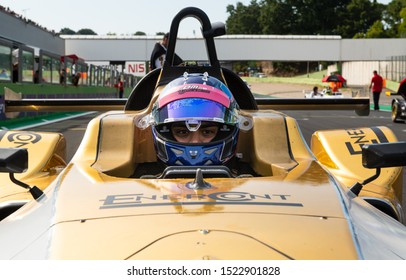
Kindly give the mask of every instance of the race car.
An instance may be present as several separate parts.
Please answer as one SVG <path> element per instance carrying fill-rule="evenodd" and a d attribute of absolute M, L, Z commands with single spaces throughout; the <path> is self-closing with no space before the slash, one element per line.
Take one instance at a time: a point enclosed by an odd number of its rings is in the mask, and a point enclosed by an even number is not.
<path fill-rule="evenodd" d="M 396 98 L 392 100 L 391 118 L 393 122 L 404 122 L 405 119 L 406 121 L 406 78 L 405 78 L 400 82 L 398 90 L 396 94 L 401 96 L 401 98 Z"/>
<path fill-rule="evenodd" d="M 402 191 L 402 167 L 405 163 L 406 143 L 398 142 L 393 132 L 387 127 L 366 127 L 314 132 L 310 147 L 306 144 L 296 120 L 278 110 L 283 109 L 354 109 L 361 115 L 368 113 L 370 100 L 362 98 L 284 100 L 255 97 L 237 74 L 220 66 L 213 38 L 225 33 L 224 25 L 211 24 L 206 13 L 191 6 L 180 11 L 172 21 L 166 60 L 162 69 L 153 70 L 137 84 L 121 110 L 119 101 L 69 100 L 64 108 L 62 100 L 5 100 L 5 110 L 54 109 L 71 111 L 73 106 L 96 109 L 114 108 L 90 121 L 78 150 L 70 162 L 65 161 L 65 140 L 62 134 L 28 131 L 0 131 L 0 214 L 0 259 L 147 260 L 197 260 L 226 259 L 255 260 L 406 259 L 406 229 L 401 205 Z M 173 60 L 179 24 L 185 17 L 195 17 L 201 22 L 210 64 L 173 66 Z M 184 137 L 204 127 L 204 137 L 210 136 L 213 129 L 204 122 L 217 122 L 216 133 L 221 132 L 224 137 L 217 141 L 182 145 L 176 136 Z M 234 159 L 243 170 L 236 172 L 226 164 Z M 162 136 L 175 127 L 174 140 Z M 179 120 L 188 128 L 175 128 Z M 198 112 L 202 114 L 200 119 L 192 117 Z"/>

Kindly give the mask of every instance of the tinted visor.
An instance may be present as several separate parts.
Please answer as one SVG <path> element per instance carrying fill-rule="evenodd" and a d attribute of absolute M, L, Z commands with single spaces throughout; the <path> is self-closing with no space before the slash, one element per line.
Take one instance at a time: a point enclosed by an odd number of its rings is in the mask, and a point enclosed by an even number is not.
<path fill-rule="evenodd" d="M 237 118 L 234 114 L 230 114 L 229 110 L 222 105 L 216 102 L 210 100 L 199 98 L 190 98 L 178 100 L 171 102 L 156 112 L 155 121 L 158 123 L 164 123 L 180 121 L 185 120 L 193 120 L 212 121 L 222 123 L 235 123 Z"/>

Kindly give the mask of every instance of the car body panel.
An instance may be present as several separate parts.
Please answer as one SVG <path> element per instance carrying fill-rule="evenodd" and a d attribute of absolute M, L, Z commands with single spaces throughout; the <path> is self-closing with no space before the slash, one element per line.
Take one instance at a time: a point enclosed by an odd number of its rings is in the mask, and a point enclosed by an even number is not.
<path fill-rule="evenodd" d="M 58 184 L 72 186 L 68 188 L 53 187 L 52 192 L 46 192 L 48 203 L 53 204 L 52 200 L 57 197 L 58 202 L 52 207 L 52 223 L 43 227 L 51 239 L 42 246 L 50 246 L 51 254 L 45 257 L 68 259 L 162 258 L 166 259 L 175 258 L 230 258 L 239 239 L 247 239 L 248 244 L 239 243 L 250 248 L 251 242 L 264 249 L 252 253 L 253 258 L 290 258 L 356 258 L 356 249 L 341 245 L 337 242 L 337 236 L 346 243 L 353 239 L 341 206 L 337 199 L 338 193 L 327 181 L 322 185 L 308 185 L 301 183 L 280 181 L 278 177 L 271 180 L 257 179 L 234 179 L 230 187 L 230 179 L 218 179 L 208 180 L 213 188 L 202 191 L 194 191 L 185 187 L 188 180 L 162 180 L 152 183 L 148 181 L 121 180 L 100 174 L 100 182 L 92 182 L 92 175 L 74 166 L 68 166 L 69 171 Z M 164 249 L 161 256 L 141 249 L 148 244 L 154 244 L 159 241 L 168 246 L 172 243 L 169 239 L 187 238 L 191 245 L 207 235 L 210 237 L 215 234 L 212 241 L 215 245 L 231 238 L 229 249 L 223 246 L 219 256 L 216 251 L 210 252 L 210 244 L 206 253 L 190 250 L 176 254 Z M 11 230 L 7 223 L 14 223 L 13 219 L 6 218 L 3 222 L 2 232 Z M 305 242 L 305 246 L 297 246 L 304 241 L 297 237 L 307 235 L 304 240 L 313 239 L 313 243 Z M 303 226 L 312 228 L 312 231 L 300 232 Z M 25 214 L 23 210 L 15 219 L 21 220 Z M 313 246 L 325 248 L 324 253 L 319 249 L 312 251 Z M 279 246 L 284 249 L 282 253 L 274 254 Z M 244 256 L 243 249 L 235 258 Z M 202 234 L 198 231 L 209 231 L 211 234 Z M 94 189 L 98 189 L 98 196 L 94 196 Z M 120 247 L 115 255 L 113 247 Z M 103 240 L 117 240 L 114 242 L 103 242 Z M 326 199 L 319 199 L 322 194 Z M 292 239 L 285 237 L 292 234 Z M 8 244 L 0 244 L 4 248 Z M 204 239 L 200 242 L 209 243 Z M 140 256 L 135 255 L 140 250 Z"/>
<path fill-rule="evenodd" d="M 14 175 L 20 180 L 23 180 L 29 184 L 38 186 L 39 188 L 44 189 L 52 182 L 66 165 L 65 159 L 66 157 L 66 141 L 62 134 L 56 133 L 4 130 L 0 130 L 0 148 L 24 148 L 28 150 L 29 162 L 28 168 L 25 172 Z M 0 208 L 4 205 L 6 205 L 12 201 L 27 201 L 33 199 L 28 191 L 16 185 L 11 182 L 7 173 L 0 173 L 0 179 L 3 187 L 0 188 Z"/>

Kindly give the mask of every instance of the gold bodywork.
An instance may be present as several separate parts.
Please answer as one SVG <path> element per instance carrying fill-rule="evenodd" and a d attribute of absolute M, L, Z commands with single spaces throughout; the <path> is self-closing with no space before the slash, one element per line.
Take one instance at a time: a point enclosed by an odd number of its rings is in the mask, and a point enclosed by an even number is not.
<path fill-rule="evenodd" d="M 15 178 L 30 185 L 36 186 L 41 189 L 45 189 L 56 177 L 66 165 L 66 141 L 62 134 L 57 133 L 39 132 L 15 131 L 0 131 L 0 148 L 24 148 L 29 151 L 28 168 L 24 173 L 15 174 Z M 0 205 L 18 201 L 28 201 L 32 199 L 31 195 L 27 190 L 13 184 L 10 180 L 8 174 L 4 173 L 0 173 Z"/>
<path fill-rule="evenodd" d="M 344 186 L 349 187 L 374 175 L 376 171 L 373 169 L 369 169 L 359 165 L 362 160 L 362 155 L 361 151 L 362 145 L 386 142 L 396 142 L 397 139 L 393 132 L 387 127 L 373 127 L 365 128 L 350 128 L 352 129 L 318 131 L 313 134 L 311 144 L 311 149 L 317 158 Z M 361 192 L 360 196 L 373 199 L 383 199 L 390 202 L 390 203 L 399 216 L 403 215 L 400 209 L 403 187 L 402 168 L 396 167 L 384 168 L 378 178 L 364 187 Z"/>
<path fill-rule="evenodd" d="M 262 176 L 251 178 L 206 178 L 212 188 L 195 190 L 186 187 L 194 179 L 140 179 L 130 178 L 137 164 L 157 161 L 150 129 L 141 130 L 135 124 L 144 113 L 115 111 L 104 114 L 91 121 L 77 153 L 55 182 L 46 187 L 55 177 L 44 172 L 63 144 L 63 138 L 58 134 L 41 134 L 43 140 L 26 146 L 31 154 L 29 175 L 19 177 L 44 189 L 48 200 L 57 197 L 57 203 L 53 206 L 51 227 L 52 231 L 47 258 L 56 259 L 356 259 L 360 257 L 353 241 L 354 237 L 341 204 L 339 192 L 330 182 L 332 174 L 340 183 L 343 192 L 356 181 L 367 178 L 373 172 L 361 167 L 361 156 L 357 153 L 350 154 L 347 146 L 338 146 L 339 142 L 352 141 L 351 134 L 346 131 L 316 132 L 312 142 L 313 154 L 305 143 L 295 120 L 283 114 L 271 110 L 243 111 L 245 117 L 252 119 L 254 128 L 240 135 L 237 152 Z M 377 181 L 365 187 L 361 195 L 378 197 L 390 203 L 397 203 L 400 168 L 391 168 L 389 172 L 384 172 Z M 34 200 L 2 222 L 7 224 L 24 218 L 39 206 Z M 389 141 L 396 141 L 392 132 L 385 128 L 379 128 Z M 361 128 L 365 132 L 364 141 L 371 141 L 376 136 L 365 128 Z M 2 192 L 17 189 L 9 182 Z M 36 155 L 34 151 L 45 151 L 47 159 Z M 2 196 L 3 201 L 14 199 L 14 195 Z M 335 139 L 336 146 L 329 146 L 331 138 Z M 1 146 L 7 146 L 2 137 Z M 49 179 L 45 184 L 44 177 Z"/>

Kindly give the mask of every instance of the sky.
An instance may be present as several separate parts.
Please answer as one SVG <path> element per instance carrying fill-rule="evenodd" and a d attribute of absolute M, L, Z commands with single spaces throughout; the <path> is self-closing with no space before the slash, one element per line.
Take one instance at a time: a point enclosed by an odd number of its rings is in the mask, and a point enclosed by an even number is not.
<path fill-rule="evenodd" d="M 247 6 L 252 0 L 115 0 L 111 1 L 103 0 L 70 0 L 66 1 L 44 0 L 0 0 L 0 5 L 7 8 L 33 21 L 39 25 L 48 29 L 57 32 L 66 27 L 76 31 L 85 28 L 91 29 L 99 35 L 105 35 L 108 33 L 115 33 L 118 35 L 130 35 L 138 31 L 144 32 L 148 35 L 156 35 L 157 32 L 168 32 L 173 18 L 182 8 L 193 6 L 202 9 L 208 16 L 211 22 L 225 22 L 228 16 L 225 8 L 230 4 L 235 6 L 238 1 Z M 187 18 L 181 22 L 178 35 L 192 37 L 201 35 L 200 24 L 195 18 Z"/>
<path fill-rule="evenodd" d="M 118 35 L 130 35 L 138 31 L 144 32 L 148 35 L 156 35 L 157 32 L 168 32 L 173 18 L 181 9 L 192 6 L 202 9 L 208 16 L 211 22 L 226 22 L 228 15 L 225 8 L 230 4 L 236 6 L 237 1 L 249 6 L 251 0 L 138 0 L 99 0 L 93 1 L 87 0 L 70 0 L 66 1 L 44 0 L 0 0 L 0 5 L 6 8 L 9 8 L 16 13 L 21 15 L 43 27 L 58 32 L 63 28 L 69 28 L 75 31 L 85 28 L 91 29 L 99 35 L 105 35 L 109 33 L 114 33 Z M 187 37 L 201 37 L 200 24 L 195 18 L 187 18 L 181 22 L 178 36 Z M 378 2 L 386 4 L 392 0 L 379 0 Z"/>

